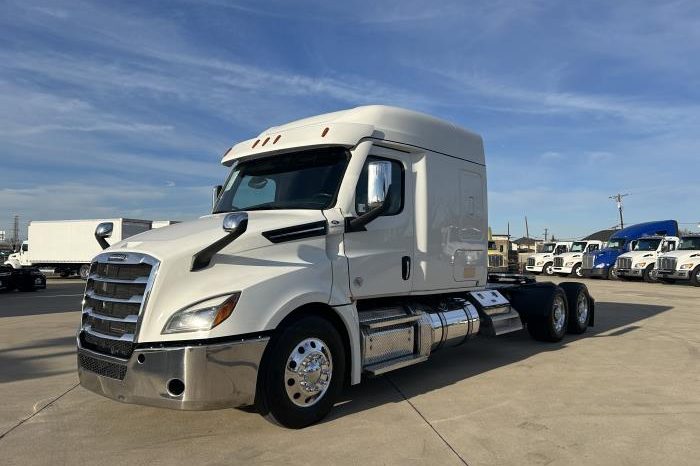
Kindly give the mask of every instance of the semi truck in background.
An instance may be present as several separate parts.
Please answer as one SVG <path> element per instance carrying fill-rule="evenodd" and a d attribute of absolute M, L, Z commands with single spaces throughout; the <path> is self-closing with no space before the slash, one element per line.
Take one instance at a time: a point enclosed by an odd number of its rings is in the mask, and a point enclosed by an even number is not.
<path fill-rule="evenodd" d="M 101 251 L 100 245 L 95 242 L 94 235 L 95 228 L 102 222 L 109 221 L 114 225 L 112 241 L 119 241 L 151 229 L 151 221 L 120 218 L 110 219 L 39 221 L 31 221 L 28 228 L 28 241 L 23 242 L 19 251 L 9 256 L 5 263 L 16 269 L 24 267 L 35 267 L 57 273 L 63 278 L 75 274 L 86 280 L 89 273 L 89 265 L 93 257 Z"/>
<path fill-rule="evenodd" d="M 631 247 L 631 251 L 621 254 L 616 260 L 614 273 L 618 279 L 623 280 L 630 278 L 637 278 L 642 279 L 646 282 L 657 282 L 656 275 L 652 273 L 658 256 L 663 253 L 674 251 L 678 245 L 680 239 L 675 236 L 650 235 L 639 238 Z"/>
<path fill-rule="evenodd" d="M 499 251 L 496 243 L 493 238 L 491 227 L 489 227 L 488 232 L 488 274 L 497 273 L 505 273 L 509 271 L 508 262 L 508 257 Z"/>
<path fill-rule="evenodd" d="M 677 281 L 688 281 L 695 286 L 700 286 L 700 234 L 683 235 L 678 246 L 675 251 L 670 251 L 659 254 L 652 274 L 660 281 L 667 283 L 674 283 Z"/>
<path fill-rule="evenodd" d="M 553 266 L 553 272 L 561 276 L 573 275 L 579 278 L 583 277 L 581 269 L 583 254 L 598 250 L 603 247 L 604 242 L 596 240 L 582 240 L 573 242 L 569 251 L 554 257 Z"/>
<path fill-rule="evenodd" d="M 541 252 L 535 254 L 529 257 L 526 263 L 526 269 L 528 272 L 550 276 L 554 275 L 554 260 L 556 256 L 568 252 L 573 243 L 574 242 L 560 242 L 546 242 L 543 244 Z"/>
<path fill-rule="evenodd" d="M 254 404 L 269 420 L 297 429 L 321 420 L 330 410 L 344 384 L 359 384 L 362 379 L 427 361 L 437 351 L 464 343 L 478 335 L 496 336 L 526 328 L 536 340 L 560 341 L 566 332 L 583 333 L 594 320 L 594 301 L 583 283 L 518 283 L 487 283 L 488 230 L 485 159 L 481 137 L 452 124 L 415 112 L 386 106 L 369 106 L 317 116 L 272 128 L 229 149 L 221 160 L 230 172 L 223 186 L 216 186 L 212 213 L 195 220 L 149 231 L 113 244 L 94 258 L 86 287 L 78 340 L 78 370 L 81 386 L 117 401 L 179 409 L 212 409 Z M 96 228 L 95 236 L 103 246 L 114 227 L 107 221 Z"/>
<path fill-rule="evenodd" d="M 613 279 L 617 279 L 615 265 L 618 257 L 622 254 L 631 250 L 636 242 L 642 237 L 651 235 L 668 236 L 678 236 L 678 223 L 674 220 L 663 220 L 636 224 L 617 231 L 612 235 L 603 249 L 584 254 L 581 268 L 583 276 L 596 278 Z"/>

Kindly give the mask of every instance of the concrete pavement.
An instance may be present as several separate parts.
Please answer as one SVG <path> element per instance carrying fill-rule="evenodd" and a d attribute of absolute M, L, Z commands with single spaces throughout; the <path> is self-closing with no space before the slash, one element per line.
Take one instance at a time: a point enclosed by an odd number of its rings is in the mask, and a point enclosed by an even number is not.
<path fill-rule="evenodd" d="M 80 297 L 73 301 L 59 301 L 76 297 L 40 298 L 44 296 L 81 293 L 57 288 L 50 281 L 48 290 L 26 295 L 25 309 L 43 309 L 47 312 L 16 312 L 17 301 L 6 307 L 8 295 L 0 295 L 0 452 L 3 464 L 99 463 L 104 464 L 209 464 L 274 463 L 393 464 L 695 464 L 700 451 L 696 440 L 700 427 L 700 288 L 587 280 L 597 303 L 596 326 L 580 337 L 567 336 L 560 345 L 533 342 L 525 332 L 491 339 L 481 337 L 460 347 L 435 354 L 431 361 L 364 382 L 348 390 L 327 421 L 298 432 L 275 427 L 253 412 L 232 409 L 207 412 L 181 412 L 121 404 L 94 395 L 76 386 L 74 344 Z M 38 304 L 43 299 L 56 305 Z"/>

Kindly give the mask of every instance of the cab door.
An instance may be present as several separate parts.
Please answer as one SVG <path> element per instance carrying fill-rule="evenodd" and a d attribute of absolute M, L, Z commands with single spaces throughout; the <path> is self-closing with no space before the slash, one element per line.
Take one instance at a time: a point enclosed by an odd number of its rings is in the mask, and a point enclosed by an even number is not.
<path fill-rule="evenodd" d="M 371 162 L 385 162 L 391 167 L 387 189 L 391 191 L 389 204 L 383 214 L 368 223 L 358 231 L 345 230 L 344 239 L 345 252 L 348 262 L 351 295 L 356 299 L 406 294 L 411 291 L 414 248 L 413 197 L 407 194 L 414 192 L 414 180 L 412 175 L 410 154 L 375 146 L 367 157 L 356 187 L 354 206 L 356 216 L 360 216 L 368 212 L 372 207 L 371 192 L 374 166 Z"/>

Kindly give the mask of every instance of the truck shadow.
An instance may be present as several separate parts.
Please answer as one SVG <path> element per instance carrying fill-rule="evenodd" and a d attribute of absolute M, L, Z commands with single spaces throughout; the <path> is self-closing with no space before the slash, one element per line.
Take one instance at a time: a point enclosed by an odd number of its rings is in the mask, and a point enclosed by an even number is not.
<path fill-rule="evenodd" d="M 408 399 L 508 365 L 523 361 L 539 353 L 558 350 L 573 342 L 587 338 L 615 338 L 635 331 L 641 327 L 635 323 L 673 309 L 669 306 L 628 303 L 596 302 L 596 327 L 591 327 L 582 335 L 568 335 L 559 343 L 547 343 L 533 340 L 525 330 L 498 337 L 488 338 L 479 337 L 460 346 L 435 353 L 427 363 L 421 363 L 392 372 L 386 375 L 366 380 L 361 384 L 347 388 L 341 396 L 340 401 L 327 419 L 321 422 L 331 422 L 335 419 L 373 408 L 387 403 L 404 401 L 404 396 Z"/>
<path fill-rule="evenodd" d="M 76 351 L 75 347 L 76 341 L 75 336 L 69 336 L 42 340 L 24 345 L 7 347 L 0 350 L 0 383 L 12 382 L 46 377 L 77 372 L 75 358 Z M 72 363 L 68 363 L 56 359 L 72 356 Z"/>

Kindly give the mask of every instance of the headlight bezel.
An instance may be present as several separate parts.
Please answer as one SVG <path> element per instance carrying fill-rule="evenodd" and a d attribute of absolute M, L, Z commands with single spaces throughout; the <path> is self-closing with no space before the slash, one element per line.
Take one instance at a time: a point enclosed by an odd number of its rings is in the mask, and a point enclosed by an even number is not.
<path fill-rule="evenodd" d="M 222 323 L 232 315 L 240 299 L 241 292 L 237 291 L 216 295 L 193 303 L 173 313 L 168 319 L 160 334 L 168 334 L 187 333 L 205 331 L 210 331 Z"/>
<path fill-rule="evenodd" d="M 679 270 L 692 270 L 695 265 L 695 263 L 687 263 L 680 265 Z"/>

